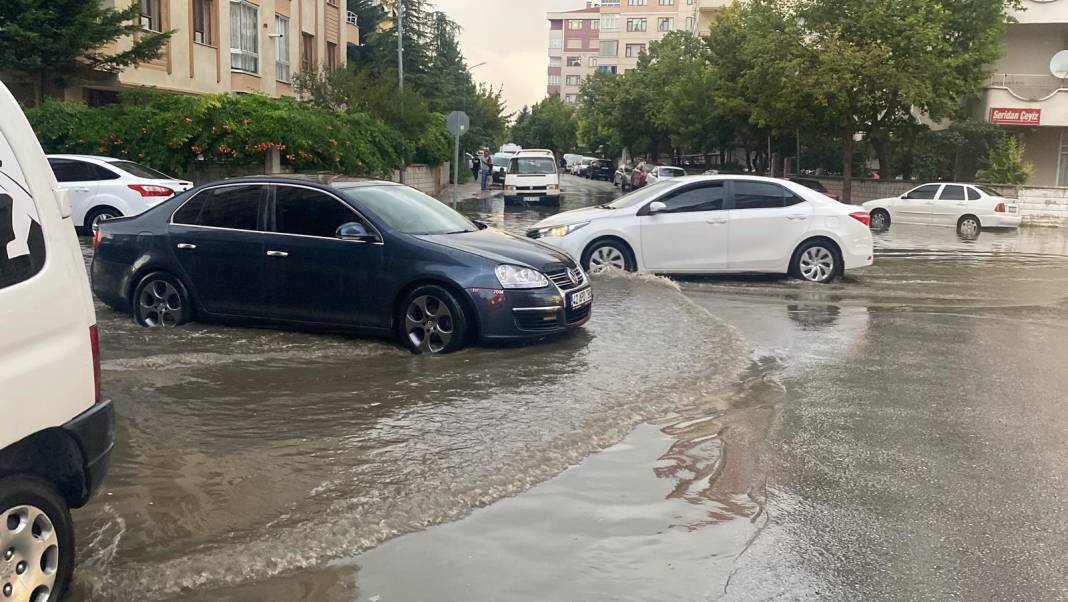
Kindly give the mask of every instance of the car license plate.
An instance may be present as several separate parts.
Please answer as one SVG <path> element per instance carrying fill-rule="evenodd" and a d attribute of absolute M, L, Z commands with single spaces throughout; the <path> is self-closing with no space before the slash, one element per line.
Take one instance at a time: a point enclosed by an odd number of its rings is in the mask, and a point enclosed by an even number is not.
<path fill-rule="evenodd" d="M 529 202 L 537 202 L 541 201 L 539 196 L 525 196 L 524 195 L 523 200 Z"/>
<path fill-rule="evenodd" d="M 572 308 L 580 307 L 591 302 L 592 301 L 593 293 L 592 288 L 588 288 L 581 291 L 579 291 L 570 295 L 570 299 L 569 306 Z"/>
<path fill-rule="evenodd" d="M 1017 207 L 1015 206 L 1009 206 L 1008 208 L 1008 212 L 1011 213 L 1017 213 Z"/>

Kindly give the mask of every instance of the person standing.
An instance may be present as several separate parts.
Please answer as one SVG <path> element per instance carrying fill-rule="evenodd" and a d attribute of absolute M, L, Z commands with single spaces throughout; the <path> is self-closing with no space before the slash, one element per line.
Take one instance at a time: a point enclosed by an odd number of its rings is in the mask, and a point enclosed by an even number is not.
<path fill-rule="evenodd" d="M 478 156 L 471 156 L 471 162 L 470 169 L 472 174 L 472 178 L 477 180 L 479 176 L 480 166 L 480 161 Z"/>
<path fill-rule="evenodd" d="M 481 190 L 485 191 L 489 189 L 489 185 L 492 169 L 492 161 L 487 152 L 480 155 L 481 171 Z"/>

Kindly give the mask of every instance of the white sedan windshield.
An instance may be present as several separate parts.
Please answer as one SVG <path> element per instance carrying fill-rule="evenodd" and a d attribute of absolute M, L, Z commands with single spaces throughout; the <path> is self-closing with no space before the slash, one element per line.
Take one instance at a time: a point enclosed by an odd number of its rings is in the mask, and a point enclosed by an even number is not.
<path fill-rule="evenodd" d="M 628 208 L 652 200 L 668 190 L 674 184 L 666 181 L 662 181 L 641 188 L 621 197 L 613 202 L 605 206 L 615 209 Z"/>

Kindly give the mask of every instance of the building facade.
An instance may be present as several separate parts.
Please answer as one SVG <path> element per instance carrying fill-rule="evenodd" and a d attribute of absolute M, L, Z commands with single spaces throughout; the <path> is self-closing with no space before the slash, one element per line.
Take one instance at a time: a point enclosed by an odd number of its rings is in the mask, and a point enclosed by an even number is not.
<path fill-rule="evenodd" d="M 1004 38 L 1005 54 L 993 67 L 993 73 L 984 93 L 982 106 L 983 116 L 986 120 L 1017 133 L 1025 146 L 1025 158 L 1036 167 L 1029 185 L 1068 187 L 1068 81 L 1051 73 L 1051 58 L 1068 47 L 1068 0 L 1023 0 L 1023 10 L 1014 12 L 1016 22 L 1008 25 Z"/>
<path fill-rule="evenodd" d="M 598 7 L 588 4 L 587 8 L 574 11 L 547 14 L 550 24 L 548 81 L 547 94 L 561 96 L 566 102 L 576 102 L 581 83 L 595 71 L 598 65 L 600 15 Z"/>
<path fill-rule="evenodd" d="M 66 89 L 67 99 L 84 100 L 94 105 L 115 101 L 119 92 L 127 89 L 149 87 L 165 91 L 190 94 L 257 93 L 273 96 L 293 95 L 292 82 L 296 72 L 322 67 L 331 68 L 345 66 L 347 44 L 359 44 L 359 34 L 354 14 L 349 14 L 341 0 L 133 0 L 141 5 L 140 25 L 143 29 L 153 31 L 176 30 L 157 60 L 126 69 L 115 75 L 103 74 L 91 81 Z M 105 0 L 105 4 L 122 8 L 130 5 L 131 0 Z M 117 50 L 131 43 L 126 40 L 116 43 Z"/>

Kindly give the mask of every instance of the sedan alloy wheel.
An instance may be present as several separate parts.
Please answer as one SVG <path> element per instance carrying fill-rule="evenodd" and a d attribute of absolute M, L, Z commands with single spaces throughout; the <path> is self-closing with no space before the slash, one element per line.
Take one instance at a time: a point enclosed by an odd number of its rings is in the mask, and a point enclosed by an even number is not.
<path fill-rule="evenodd" d="M 803 279 L 813 282 L 827 282 L 834 277 L 836 270 L 835 256 L 829 249 L 819 244 L 805 248 L 801 253 L 798 263 L 798 270 Z"/>

